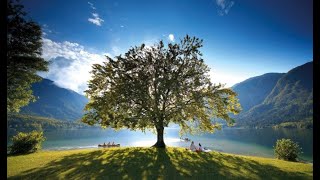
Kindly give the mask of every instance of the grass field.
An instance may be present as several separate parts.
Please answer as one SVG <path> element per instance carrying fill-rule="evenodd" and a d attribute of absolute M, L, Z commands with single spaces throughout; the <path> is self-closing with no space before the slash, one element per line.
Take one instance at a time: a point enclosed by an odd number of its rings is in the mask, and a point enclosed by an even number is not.
<path fill-rule="evenodd" d="M 235 155 L 217 152 L 203 153 L 190 152 L 182 148 L 175 148 L 169 147 L 165 149 L 149 148 L 124 148 L 94 149 L 59 151 L 43 151 L 26 155 L 8 156 L 7 168 L 7 175 L 8 179 L 313 179 L 313 174 L 312 164 L 290 162 L 268 158 Z"/>

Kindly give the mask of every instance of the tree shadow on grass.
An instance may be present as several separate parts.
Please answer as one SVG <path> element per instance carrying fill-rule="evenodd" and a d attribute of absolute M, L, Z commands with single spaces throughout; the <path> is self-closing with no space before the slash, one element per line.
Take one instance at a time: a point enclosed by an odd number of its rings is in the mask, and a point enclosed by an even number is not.
<path fill-rule="evenodd" d="M 298 172 L 290 172 L 284 171 L 277 167 L 270 165 L 265 164 L 261 164 L 256 161 L 248 159 L 244 159 L 239 157 L 225 154 L 222 154 L 217 152 L 205 153 L 183 152 L 174 149 L 172 154 L 170 154 L 174 167 L 178 168 L 184 177 L 185 176 L 196 177 L 202 179 L 312 179 L 312 175 L 311 177 L 310 174 Z M 188 153 L 191 159 L 182 159 L 185 153 Z"/>
<path fill-rule="evenodd" d="M 146 148 L 122 148 L 114 149 L 100 150 L 89 152 L 73 154 L 51 162 L 43 167 L 36 168 L 25 171 L 18 175 L 7 179 L 86 179 L 90 178 L 97 179 L 195 179 L 193 178 L 202 179 L 313 179 L 307 174 L 295 172 L 287 172 L 271 165 L 259 164 L 258 162 L 229 155 L 217 153 L 197 153 L 178 150 L 174 148 L 170 149 Z"/>

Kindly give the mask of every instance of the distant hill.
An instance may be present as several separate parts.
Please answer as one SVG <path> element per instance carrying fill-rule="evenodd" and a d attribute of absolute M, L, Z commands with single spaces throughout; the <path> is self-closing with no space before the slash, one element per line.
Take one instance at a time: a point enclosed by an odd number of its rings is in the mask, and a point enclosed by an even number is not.
<path fill-rule="evenodd" d="M 258 104 L 262 103 L 265 99 L 270 93 L 278 81 L 285 73 L 268 73 L 263 75 L 250 78 L 242 82 L 237 84 L 232 87 L 233 90 L 238 93 L 238 97 L 241 105 L 242 107 L 242 111 L 246 111 Z"/>
<path fill-rule="evenodd" d="M 29 132 L 33 130 L 42 130 L 47 131 L 61 129 L 75 129 L 92 128 L 92 126 L 90 126 L 81 122 L 67 121 L 62 121 L 55 119 L 43 117 L 29 115 L 21 114 L 8 114 L 7 117 L 7 125 L 8 123 L 7 135 L 10 136 L 14 135 L 18 132 Z"/>
<path fill-rule="evenodd" d="M 21 109 L 21 114 L 26 114 L 51 118 L 67 121 L 75 121 L 81 118 L 84 112 L 83 111 L 84 107 L 88 101 L 86 97 L 75 92 L 74 91 L 59 87 L 52 81 L 48 79 L 44 79 L 40 82 L 36 83 L 32 85 L 32 89 L 35 96 L 38 97 L 37 101 L 29 104 Z"/>
<path fill-rule="evenodd" d="M 267 90 L 262 91 L 261 89 L 268 89 L 273 84 L 276 77 L 267 84 L 261 83 L 255 87 L 249 82 L 253 79 L 240 83 L 233 88 L 239 95 L 240 102 L 244 102 L 244 111 L 240 115 L 236 117 L 237 125 L 244 126 L 258 126 L 260 127 L 278 125 L 283 123 L 288 124 L 288 122 L 293 122 L 299 124 L 300 126 L 305 122 L 309 124 L 312 123 L 313 109 L 313 62 L 309 62 L 291 70 L 287 73 L 281 76 L 265 99 L 261 102 L 261 97 L 266 94 Z M 252 92 L 255 88 L 258 92 L 252 94 L 246 92 Z M 255 77 L 256 80 L 262 78 L 263 76 Z M 242 87 L 251 87 L 246 89 Z M 249 107 L 256 103 L 253 107 Z M 261 96 L 256 96 L 257 93 Z M 253 98 L 256 101 L 252 101 Z M 260 103 L 256 102 L 260 101 Z"/>

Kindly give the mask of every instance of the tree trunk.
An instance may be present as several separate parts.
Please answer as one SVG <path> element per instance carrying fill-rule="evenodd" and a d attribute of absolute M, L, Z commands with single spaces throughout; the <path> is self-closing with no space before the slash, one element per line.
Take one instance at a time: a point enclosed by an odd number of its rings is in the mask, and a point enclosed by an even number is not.
<path fill-rule="evenodd" d="M 161 148 L 165 148 L 166 144 L 165 146 L 163 135 L 164 129 L 164 127 L 159 127 L 155 128 L 157 129 L 157 142 L 152 146 L 154 147 Z"/>

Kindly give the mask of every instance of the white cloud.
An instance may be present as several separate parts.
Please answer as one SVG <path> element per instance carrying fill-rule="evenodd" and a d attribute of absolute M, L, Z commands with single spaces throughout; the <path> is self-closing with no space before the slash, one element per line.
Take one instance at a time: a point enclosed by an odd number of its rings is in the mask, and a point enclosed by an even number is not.
<path fill-rule="evenodd" d="M 53 32 L 54 31 L 50 30 L 48 25 L 47 24 L 43 24 L 41 30 L 42 28 L 42 35 L 45 36 L 49 34 L 53 33 Z M 55 33 L 56 33 L 58 32 L 54 32 Z"/>
<path fill-rule="evenodd" d="M 120 55 L 120 51 L 119 47 L 115 46 L 114 46 L 110 49 L 112 49 L 113 54 L 118 55 Z"/>
<path fill-rule="evenodd" d="M 173 34 L 169 34 L 168 39 L 173 42 L 174 42 L 174 35 Z"/>
<path fill-rule="evenodd" d="M 100 18 L 98 14 L 96 13 L 92 13 L 93 17 L 94 18 L 88 18 L 88 21 L 98 26 L 101 26 L 102 22 L 104 22 L 104 20 Z"/>
<path fill-rule="evenodd" d="M 52 79 L 58 86 L 70 89 L 82 94 L 85 89 L 87 89 L 87 83 L 91 76 L 90 72 L 93 64 L 101 64 L 107 59 L 103 56 L 106 55 L 113 57 L 108 53 L 102 54 L 98 54 L 89 52 L 82 46 L 77 43 L 67 41 L 61 42 L 55 42 L 47 38 L 43 38 L 43 50 L 42 55 L 46 60 L 50 60 L 49 71 L 44 73 L 40 73 L 41 77 Z"/>
<path fill-rule="evenodd" d="M 98 13 L 92 13 L 92 16 L 94 17 L 88 18 L 88 21 L 98 26 L 101 26 L 102 22 L 104 22 L 104 20 L 100 18 Z M 91 9 L 96 10 L 96 9 L 93 4 L 94 3 L 88 2 L 89 6 L 90 4 Z"/>
<path fill-rule="evenodd" d="M 218 8 L 218 12 L 220 16 L 227 15 L 229 12 L 231 8 L 234 4 L 234 1 L 226 0 L 216 0 L 216 3 L 219 9 Z"/>
<path fill-rule="evenodd" d="M 88 2 L 88 4 L 89 4 L 91 8 L 95 10 L 96 9 L 93 4 L 94 3 Z"/>
<path fill-rule="evenodd" d="M 245 80 L 249 78 L 250 77 L 239 76 L 239 73 L 234 73 L 234 74 L 227 72 L 223 72 L 215 70 L 213 70 L 212 67 L 209 73 L 211 80 L 212 83 L 216 83 L 217 84 L 222 83 L 220 84 L 225 84 L 225 87 L 231 87 L 237 83 L 238 83 Z"/>

